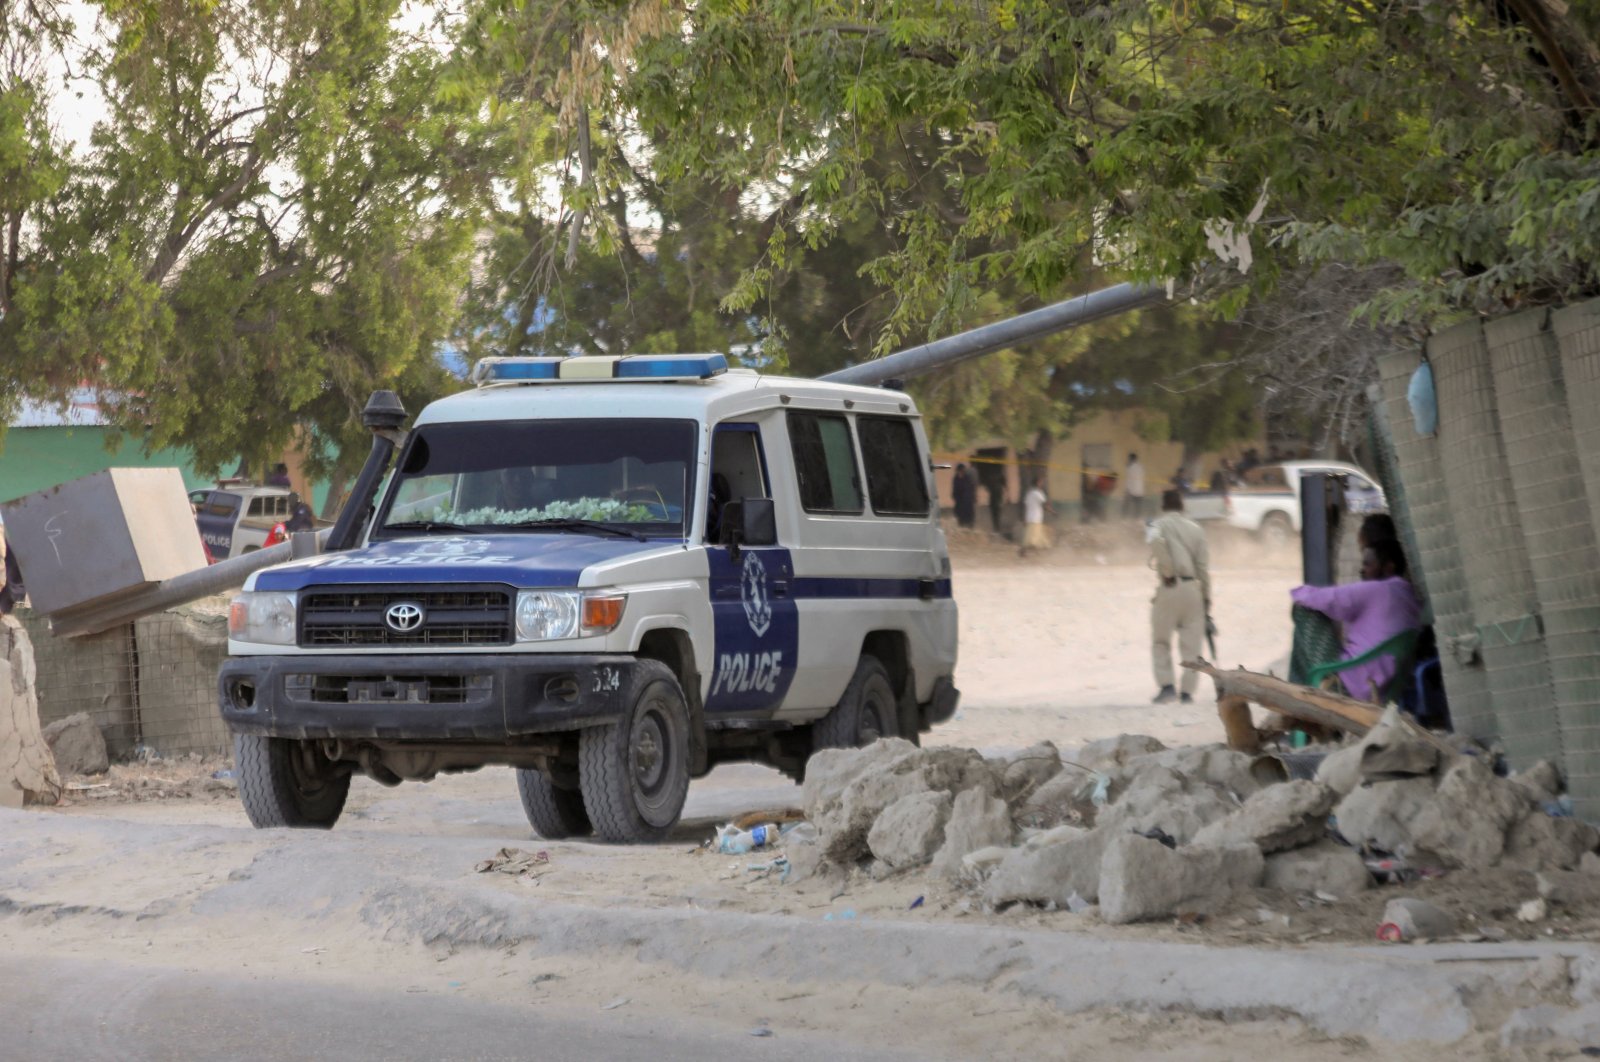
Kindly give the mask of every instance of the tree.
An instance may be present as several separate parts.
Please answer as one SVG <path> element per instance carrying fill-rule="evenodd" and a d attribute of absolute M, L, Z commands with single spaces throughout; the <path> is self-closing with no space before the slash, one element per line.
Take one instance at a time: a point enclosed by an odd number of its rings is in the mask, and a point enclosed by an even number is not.
<path fill-rule="evenodd" d="M 357 414 L 372 388 L 394 388 L 411 404 L 431 398 L 447 384 L 434 352 L 453 319 L 494 173 L 493 139 L 475 101 L 443 101 L 439 88 L 447 57 L 428 33 L 401 31 L 398 0 L 176 2 L 105 0 L 95 25 L 80 23 L 63 55 L 103 98 L 107 109 L 84 149 L 65 159 L 45 196 L 32 199 L 23 227 L 34 239 L 17 260 L 0 335 L 6 396 L 62 389 L 91 378 L 105 390 L 115 422 L 154 446 L 187 445 L 201 467 L 216 469 L 242 456 L 259 464 L 297 438 L 310 440 L 314 472 L 359 460 L 364 450 Z"/>
<path fill-rule="evenodd" d="M 1084 278 L 1095 255 L 1126 276 L 1189 278 L 1223 253 L 1254 258 L 1247 280 L 1220 303 L 1231 314 L 1301 261 L 1399 265 L 1408 282 L 1384 293 L 1377 310 L 1430 316 L 1582 294 L 1597 288 L 1600 66 L 1593 14 L 1540 0 L 1411 0 L 1381 5 L 1330 0 L 1204 0 L 1092 3 L 1014 0 L 953 5 L 924 0 L 862 5 L 819 0 L 764 6 L 714 0 L 685 9 L 654 33 L 635 33 L 621 50 L 602 28 L 592 40 L 604 53 L 628 56 L 605 69 L 603 99 L 658 144 L 651 171 L 662 182 L 689 176 L 738 189 L 764 187 L 787 208 L 730 303 L 748 309 L 797 246 L 815 247 L 862 218 L 888 226 L 895 246 L 872 261 L 870 275 L 895 293 L 874 349 L 887 352 L 933 321 L 936 332 L 953 330 L 1006 282 L 1048 299 Z M 638 0 L 612 23 L 659 25 L 660 0 Z M 955 201 L 913 200 L 903 193 L 932 184 Z M 927 146 L 925 151 L 895 151 L 901 141 Z"/>

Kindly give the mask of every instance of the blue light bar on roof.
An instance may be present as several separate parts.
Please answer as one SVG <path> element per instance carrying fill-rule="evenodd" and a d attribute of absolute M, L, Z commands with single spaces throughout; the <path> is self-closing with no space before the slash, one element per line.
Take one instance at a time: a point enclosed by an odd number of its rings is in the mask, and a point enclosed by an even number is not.
<path fill-rule="evenodd" d="M 705 380 L 726 372 L 729 364 L 723 355 L 713 353 L 619 356 L 582 356 L 567 358 L 533 357 L 485 358 L 474 367 L 471 380 L 479 385 L 547 381 L 580 381 L 630 380 L 637 381 Z"/>

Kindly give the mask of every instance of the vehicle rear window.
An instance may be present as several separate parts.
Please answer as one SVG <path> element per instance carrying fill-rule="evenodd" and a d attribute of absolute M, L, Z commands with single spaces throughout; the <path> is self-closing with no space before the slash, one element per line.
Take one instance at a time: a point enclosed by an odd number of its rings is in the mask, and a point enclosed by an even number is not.
<path fill-rule="evenodd" d="M 791 411 L 787 417 L 802 505 L 807 512 L 856 515 L 863 513 L 862 494 L 848 420 L 840 415 Z"/>
<path fill-rule="evenodd" d="M 912 424 L 905 418 L 861 416 L 856 420 L 869 496 L 874 514 L 925 517 L 929 510 L 929 500 L 924 469 Z"/>

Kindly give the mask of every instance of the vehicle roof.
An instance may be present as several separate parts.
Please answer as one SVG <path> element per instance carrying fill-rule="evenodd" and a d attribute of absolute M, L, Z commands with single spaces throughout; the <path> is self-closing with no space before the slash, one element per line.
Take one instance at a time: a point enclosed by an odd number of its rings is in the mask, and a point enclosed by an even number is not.
<path fill-rule="evenodd" d="M 1279 466 L 1290 469 L 1313 468 L 1323 468 L 1347 470 L 1360 473 L 1364 476 L 1371 477 L 1362 467 L 1349 462 L 1329 460 L 1301 459 L 1287 461 L 1271 462 L 1261 467 L 1268 467 Z"/>
<path fill-rule="evenodd" d="M 432 402 L 416 417 L 415 426 L 441 423 L 533 419 L 637 418 L 719 420 L 731 415 L 788 405 L 800 408 L 849 408 L 857 412 L 887 413 L 918 416 L 912 398 L 898 391 L 757 373 L 751 370 L 733 369 L 707 380 L 617 381 L 565 380 L 488 384 Z"/>
<path fill-rule="evenodd" d="M 277 495 L 286 496 L 294 492 L 289 488 L 270 486 L 231 486 L 216 486 L 209 488 L 196 488 L 205 490 L 210 493 L 221 493 L 249 497 L 269 495 Z"/>

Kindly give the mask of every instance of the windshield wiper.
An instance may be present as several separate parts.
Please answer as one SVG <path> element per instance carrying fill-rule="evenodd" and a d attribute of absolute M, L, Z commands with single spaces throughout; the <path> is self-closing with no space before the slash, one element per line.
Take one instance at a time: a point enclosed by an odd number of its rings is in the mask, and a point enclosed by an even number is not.
<path fill-rule="evenodd" d="M 598 521 L 573 518 L 552 518 L 497 525 L 497 529 L 538 530 L 544 529 L 555 530 L 575 530 L 594 531 L 632 538 L 641 542 L 649 541 L 646 536 L 636 531 Z"/>
<path fill-rule="evenodd" d="M 425 520 L 415 520 L 384 524 L 379 530 L 413 530 L 426 532 L 443 531 L 466 533 L 479 533 L 479 529 L 470 526 L 449 522 Z"/>

